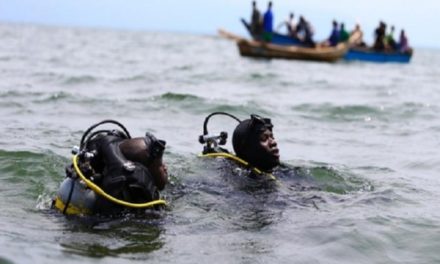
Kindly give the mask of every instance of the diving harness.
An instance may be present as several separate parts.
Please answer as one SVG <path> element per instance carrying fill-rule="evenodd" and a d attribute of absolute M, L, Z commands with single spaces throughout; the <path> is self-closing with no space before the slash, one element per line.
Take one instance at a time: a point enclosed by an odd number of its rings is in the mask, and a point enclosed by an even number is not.
<path fill-rule="evenodd" d="M 72 148 L 72 165 L 66 168 L 66 179 L 61 185 L 60 189 L 54 201 L 54 206 L 62 212 L 69 215 L 86 214 L 92 213 L 98 209 L 96 204 L 101 200 L 101 204 L 109 206 L 113 204 L 128 208 L 147 208 L 162 205 L 166 205 L 166 201 L 159 198 L 158 192 L 153 186 L 150 175 L 147 169 L 139 164 L 132 162 L 121 157 L 118 142 L 125 139 L 132 139 L 126 128 L 118 122 L 113 120 L 105 120 L 90 127 L 83 135 L 81 139 L 80 146 Z M 147 191 L 155 192 L 148 195 L 149 202 L 144 202 L 145 198 L 135 202 L 122 199 L 114 196 L 130 197 L 126 190 L 122 190 L 117 196 L 115 192 L 109 193 L 109 188 L 103 189 L 97 184 L 102 184 L 108 182 L 107 186 L 115 185 L 119 186 L 126 182 L 130 182 L 130 187 L 134 190 L 142 190 L 136 192 L 144 194 Z M 116 125 L 123 130 L 99 130 L 92 132 L 96 127 L 108 123 Z M 157 153 L 163 150 L 164 146 L 162 144 L 162 149 L 157 149 L 157 141 L 150 133 L 145 134 L 149 137 L 153 144 L 150 153 Z M 111 161 L 111 166 L 106 166 L 102 161 L 104 154 L 107 161 Z M 95 146 L 103 141 L 106 148 L 98 148 Z M 111 179 L 105 179 L 105 174 L 111 175 Z M 112 174 L 112 168 L 117 170 Z M 110 152 L 110 154 L 100 152 Z"/>

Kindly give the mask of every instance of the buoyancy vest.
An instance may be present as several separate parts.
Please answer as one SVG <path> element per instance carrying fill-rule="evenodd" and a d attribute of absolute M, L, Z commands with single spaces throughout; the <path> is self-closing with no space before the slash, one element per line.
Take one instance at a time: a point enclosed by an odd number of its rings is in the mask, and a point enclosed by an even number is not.
<path fill-rule="evenodd" d="M 107 193 L 116 198 L 129 202 L 137 203 L 148 202 L 159 198 L 159 194 L 152 176 L 149 171 L 145 166 L 138 162 L 127 160 L 121 152 L 119 145 L 124 139 L 116 135 L 105 135 L 91 141 L 88 147 L 89 151 L 94 151 L 98 154 L 93 158 L 98 160 L 94 163 L 99 165 L 94 172 L 103 175 L 100 184 L 102 189 Z M 96 212 L 107 212 L 120 207 L 102 197 L 98 197 L 95 208 Z"/>
<path fill-rule="evenodd" d="M 80 163 L 80 166 L 85 173 L 84 174 L 103 190 L 110 195 L 116 198 L 127 202 L 136 203 L 143 203 L 159 199 L 159 193 L 152 176 L 148 169 L 142 164 L 138 162 L 127 160 L 124 156 L 119 147 L 120 143 L 126 139 L 115 133 L 107 133 L 109 134 L 100 135 L 89 141 L 86 147 L 87 151 L 94 154 L 92 158 L 86 162 Z M 65 206 L 73 208 L 79 208 L 82 210 L 72 210 L 83 214 L 94 213 L 112 214 L 120 212 L 125 207 L 116 204 L 99 195 L 93 195 L 93 199 L 88 198 L 85 204 L 83 195 L 91 196 L 90 191 L 87 187 L 78 183 L 80 181 L 73 169 L 69 168 L 66 171 L 67 179 L 63 183 L 64 188 L 60 188 L 55 203 L 55 207 L 69 214 L 69 210 L 65 210 L 59 207 Z M 75 202 L 80 200 L 80 205 Z M 73 186 L 71 190 L 67 186 Z M 66 192 L 73 192 L 70 195 Z M 73 185 L 72 179 L 76 184 Z"/>

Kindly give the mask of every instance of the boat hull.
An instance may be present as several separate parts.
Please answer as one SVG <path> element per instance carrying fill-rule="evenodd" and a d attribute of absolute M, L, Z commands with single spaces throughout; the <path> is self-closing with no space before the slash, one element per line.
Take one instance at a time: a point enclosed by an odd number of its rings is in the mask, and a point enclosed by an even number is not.
<path fill-rule="evenodd" d="M 280 34 L 275 32 L 273 33 L 272 34 L 272 38 L 271 42 L 274 44 L 281 45 L 292 45 L 301 46 L 305 46 L 302 42 L 289 36 Z"/>
<path fill-rule="evenodd" d="M 324 47 L 310 48 L 294 46 L 285 46 L 255 41 L 251 41 L 244 39 L 242 39 L 237 42 L 240 54 L 247 57 L 269 58 L 269 59 L 273 58 L 297 60 L 303 60 L 327 62 L 334 62 L 342 58 L 349 48 L 345 44 L 341 44 L 335 47 Z"/>
<path fill-rule="evenodd" d="M 343 59 L 351 61 L 353 60 L 373 62 L 383 63 L 387 62 L 404 63 L 409 63 L 411 59 L 412 55 L 412 51 L 407 53 L 404 53 L 392 51 L 385 51 L 381 52 L 370 49 L 364 48 L 351 48 L 346 54 Z"/>

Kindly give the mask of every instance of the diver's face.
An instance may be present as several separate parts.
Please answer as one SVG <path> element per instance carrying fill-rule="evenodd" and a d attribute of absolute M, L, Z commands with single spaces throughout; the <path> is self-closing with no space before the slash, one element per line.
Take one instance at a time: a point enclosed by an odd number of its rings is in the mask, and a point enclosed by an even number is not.
<path fill-rule="evenodd" d="M 261 133 L 259 137 L 259 141 L 260 145 L 265 152 L 270 156 L 272 160 L 278 164 L 279 162 L 280 155 L 279 154 L 279 150 L 277 146 L 277 143 L 274 137 L 273 132 L 268 129 L 267 129 L 262 133 Z"/>
<path fill-rule="evenodd" d="M 165 186 L 168 181 L 168 177 L 167 168 L 165 164 L 163 162 L 162 158 L 158 158 L 152 162 L 148 168 L 150 171 L 155 180 L 157 186 L 159 190 L 162 190 Z"/>

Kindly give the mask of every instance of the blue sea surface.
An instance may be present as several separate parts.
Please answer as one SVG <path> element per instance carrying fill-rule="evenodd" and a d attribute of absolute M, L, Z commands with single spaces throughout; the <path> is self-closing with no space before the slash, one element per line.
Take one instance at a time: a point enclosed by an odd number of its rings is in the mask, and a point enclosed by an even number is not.
<path fill-rule="evenodd" d="M 53 27 L 2 23 L 0 29 L 0 209 L 0 263 L 340 263 L 440 263 L 440 154 L 440 118 L 440 54 L 438 50 L 416 49 L 411 64 L 378 64 L 341 61 L 333 64 L 313 62 L 240 58 L 235 43 L 216 36 L 116 30 Z M 162 194 L 170 205 L 165 211 L 149 216 L 128 215 L 118 219 L 66 217 L 50 208 L 51 201 L 64 177 L 64 168 L 70 161 L 71 147 L 78 144 L 85 129 L 104 119 L 114 119 L 124 124 L 133 136 L 143 136 L 146 130 L 167 141 L 165 157 L 171 181 Z M 236 173 L 222 170 L 222 160 L 198 158 L 203 146 L 198 143 L 205 117 L 213 111 L 225 111 L 244 119 L 255 113 L 271 118 L 282 161 L 307 180 L 299 181 L 292 177 L 280 177 L 278 184 L 269 188 L 260 188 Z M 210 131 L 217 133 L 224 130 L 231 134 L 237 122 L 225 117 L 214 117 L 210 123 Z M 226 147 L 233 150 L 229 141 Z"/>

